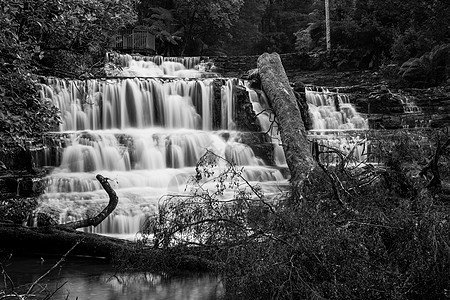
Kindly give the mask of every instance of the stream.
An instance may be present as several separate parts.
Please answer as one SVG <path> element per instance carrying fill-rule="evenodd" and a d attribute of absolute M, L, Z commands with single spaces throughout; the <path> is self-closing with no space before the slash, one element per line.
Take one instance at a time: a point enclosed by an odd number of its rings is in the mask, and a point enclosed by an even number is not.
<path fill-rule="evenodd" d="M 129 272 L 125 273 L 115 272 L 109 263 L 103 260 L 87 257 L 69 257 L 40 281 L 33 291 L 34 299 L 46 299 L 45 295 L 54 294 L 51 299 L 58 300 L 87 299 L 91 300 L 120 299 L 134 300 L 147 299 L 157 300 L 170 299 L 188 299 L 192 300 L 199 299 L 219 299 L 223 292 L 223 286 L 215 276 L 206 274 L 182 274 L 178 276 L 168 277 L 147 272 Z M 30 285 L 42 275 L 52 268 L 60 258 L 52 257 L 26 256 L 28 257 L 14 257 L 2 265 L 4 269 L 13 282 L 17 292 L 26 291 Z M 0 285 L 0 290 L 5 290 L 5 281 L 1 280 Z M 11 292 L 10 283 L 6 291 Z"/>

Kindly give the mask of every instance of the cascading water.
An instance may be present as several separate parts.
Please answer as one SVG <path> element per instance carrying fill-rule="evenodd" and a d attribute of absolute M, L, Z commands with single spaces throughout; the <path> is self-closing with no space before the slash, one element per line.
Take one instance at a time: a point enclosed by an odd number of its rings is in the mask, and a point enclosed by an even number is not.
<path fill-rule="evenodd" d="M 396 93 L 389 91 L 388 91 L 392 98 L 394 100 L 398 101 L 401 105 L 405 114 L 418 114 L 422 113 L 422 111 L 420 107 L 418 107 L 414 100 L 414 97 L 410 96 L 400 93 Z"/>
<path fill-rule="evenodd" d="M 165 62 L 173 62 L 181 64 L 185 69 L 194 69 L 198 68 L 201 64 L 201 57 L 171 57 L 155 56 L 151 56 L 131 55 L 127 54 L 107 53 L 107 60 L 119 65 L 125 68 L 134 66 L 138 66 L 144 62 L 151 62 L 157 66 L 161 66 Z M 180 69 L 183 67 L 179 67 Z M 165 69 L 164 68 L 159 69 Z"/>
<path fill-rule="evenodd" d="M 209 77 L 213 77 L 217 74 L 207 72 L 211 67 L 208 63 L 204 63 L 200 57 L 173 57 L 151 56 L 112 54 L 108 54 L 107 60 L 122 67 L 118 70 L 113 69 L 108 72 L 110 76 L 131 77 L 184 77 L 188 78 Z"/>
<path fill-rule="evenodd" d="M 310 115 L 313 125 L 312 131 L 325 131 L 330 130 L 332 131 L 341 130 L 368 129 L 368 122 L 356 110 L 350 102 L 347 95 L 336 92 L 330 92 L 327 88 L 305 87 L 305 93 L 309 108 Z"/>
<path fill-rule="evenodd" d="M 187 179 L 194 174 L 194 166 L 202 155 L 209 150 L 239 165 L 244 166 L 244 175 L 249 182 L 261 182 L 267 193 L 278 190 L 278 185 L 285 184 L 286 180 L 276 166 L 268 166 L 261 158 L 256 157 L 251 147 L 240 142 L 242 133 L 235 130 L 237 120 L 234 119 L 235 87 L 238 81 L 234 79 L 185 79 L 171 78 L 132 78 L 78 81 L 49 78 L 42 86 L 41 97 L 52 100 L 61 112 L 62 122 L 59 133 L 54 134 L 64 147 L 59 164 L 47 178 L 48 184 L 46 192 L 42 197 L 41 209 L 52 212 L 59 217 L 62 223 L 82 218 L 97 211 L 108 202 L 107 195 L 95 178 L 98 173 L 109 178 L 120 199 L 117 207 L 111 216 L 97 227 L 88 229 L 98 233 L 113 234 L 134 234 L 139 231 L 147 215 L 158 210 L 158 200 L 164 195 L 184 192 Z M 214 90 L 218 81 L 222 84 L 218 93 Z M 278 152 L 276 162 L 284 163 Z M 130 65 L 136 61 L 125 56 Z M 158 68 L 164 64 L 160 63 L 151 67 Z M 43 164 L 51 160 L 45 158 Z"/>
<path fill-rule="evenodd" d="M 263 132 L 267 133 L 270 138 L 274 148 L 274 161 L 278 166 L 286 165 L 286 159 L 284 155 L 284 151 L 281 144 L 281 139 L 277 123 L 275 121 L 275 116 L 270 108 L 267 96 L 263 93 L 258 94 L 257 92 L 247 87 L 249 94 L 253 109 L 257 116 L 260 125 Z"/>
<path fill-rule="evenodd" d="M 315 153 L 318 151 L 327 153 L 328 148 L 337 149 L 346 155 L 352 153 L 351 157 L 357 161 L 361 161 L 367 158 L 367 151 L 368 143 L 366 139 L 357 135 L 348 136 L 344 133 L 350 131 L 368 130 L 368 121 L 359 114 L 350 102 L 348 95 L 338 92 L 330 92 L 327 88 L 321 87 L 305 87 L 305 94 L 313 127 L 310 132 L 316 134 L 311 137 L 312 141 L 312 152 Z M 325 155 L 321 155 L 321 159 L 328 163 L 334 163 L 339 159 L 337 154 L 328 153 Z"/>

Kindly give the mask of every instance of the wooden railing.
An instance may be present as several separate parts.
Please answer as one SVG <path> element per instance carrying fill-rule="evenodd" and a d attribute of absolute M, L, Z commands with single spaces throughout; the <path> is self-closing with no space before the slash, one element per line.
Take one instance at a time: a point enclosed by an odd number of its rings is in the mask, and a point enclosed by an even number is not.
<path fill-rule="evenodd" d="M 138 51 L 146 52 L 150 52 L 155 51 L 155 36 L 147 30 L 137 29 L 131 30 L 124 30 L 115 35 L 112 39 L 111 43 L 111 47 L 116 50 L 127 52 L 140 52 Z"/>

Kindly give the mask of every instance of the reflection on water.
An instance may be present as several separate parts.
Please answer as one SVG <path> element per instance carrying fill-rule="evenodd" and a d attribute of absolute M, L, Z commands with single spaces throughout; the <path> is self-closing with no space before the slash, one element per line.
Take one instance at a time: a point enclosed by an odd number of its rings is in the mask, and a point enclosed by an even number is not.
<path fill-rule="evenodd" d="M 167 299 L 218 299 L 223 292 L 223 288 L 216 277 L 204 274 L 192 274 L 169 278 L 147 272 L 123 273 L 115 273 L 107 262 L 90 258 L 69 258 L 65 262 L 40 281 L 40 286 L 34 290 L 35 295 L 43 286 L 51 293 L 56 292 L 52 299 L 80 299 L 98 300 L 111 299 L 131 299 L 135 300 L 146 299 L 158 300 Z M 58 258 L 44 258 L 36 257 L 28 258 L 14 258 L 3 265 L 6 271 L 13 281 L 17 291 L 20 286 L 32 283 L 55 264 Z M 0 284 L 0 291 L 5 289 L 3 280 Z"/>

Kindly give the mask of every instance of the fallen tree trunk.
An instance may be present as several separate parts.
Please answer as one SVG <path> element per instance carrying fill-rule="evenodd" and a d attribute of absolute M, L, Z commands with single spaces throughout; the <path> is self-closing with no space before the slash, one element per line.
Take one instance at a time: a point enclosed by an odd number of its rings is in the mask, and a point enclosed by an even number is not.
<path fill-rule="evenodd" d="M 134 243 L 127 241 L 74 230 L 59 228 L 57 226 L 39 227 L 34 228 L 14 225 L 10 224 L 0 224 L 0 242 L 1 248 L 10 251 L 17 253 L 31 254 L 33 253 L 62 255 L 75 244 L 79 243 L 71 253 L 71 255 L 86 255 L 96 257 L 103 257 L 111 260 L 124 251 L 128 251 L 132 249 Z"/>
<path fill-rule="evenodd" d="M 96 177 L 109 196 L 109 204 L 96 216 L 77 221 L 64 224 L 60 224 L 50 223 L 45 226 L 35 228 L 9 224 L 0 224 L 0 244 L 2 248 L 6 248 L 13 249 L 20 252 L 35 252 L 55 254 L 63 254 L 75 244 L 78 243 L 77 247 L 72 251 L 72 254 L 78 254 L 111 258 L 123 251 L 129 251 L 134 244 L 128 241 L 92 234 L 76 231 L 76 229 L 90 226 L 97 226 L 116 208 L 119 199 L 106 178 L 99 174 Z"/>
<path fill-rule="evenodd" d="M 118 197 L 108 182 L 108 178 L 103 177 L 103 176 L 99 174 L 95 177 L 98 180 L 109 196 L 109 202 L 107 206 L 98 214 L 96 216 L 69 223 L 58 225 L 58 227 L 67 229 L 71 229 L 75 230 L 75 229 L 87 227 L 92 226 L 98 226 L 105 218 L 109 216 L 116 207 L 118 203 Z"/>
<path fill-rule="evenodd" d="M 50 221 L 47 226 L 37 227 L 28 227 L 11 223 L 0 223 L 0 256 L 10 253 L 19 254 L 60 255 L 80 255 L 105 258 L 114 262 L 120 269 L 142 269 L 168 273 L 186 270 L 191 271 L 206 271 L 213 267 L 215 262 L 204 259 L 197 255 L 197 249 L 193 248 L 188 251 L 184 248 L 182 256 L 178 249 L 156 249 L 142 242 L 136 242 L 75 230 L 78 228 L 98 225 L 114 210 L 118 202 L 118 197 L 108 182 L 109 179 L 100 175 L 95 176 L 109 196 L 109 203 L 100 213 L 93 217 L 78 221 L 65 224 L 58 224 Z"/>
<path fill-rule="evenodd" d="M 310 146 L 306 136 L 306 132 L 299 108 L 294 94 L 290 85 L 279 55 L 276 53 L 269 54 L 264 52 L 258 59 L 257 64 L 263 89 L 270 101 L 276 116 L 281 135 L 282 144 L 291 175 L 292 195 L 292 200 L 296 201 L 301 199 L 301 189 L 303 181 L 316 166 L 316 162 L 314 160 L 310 150 Z"/>

